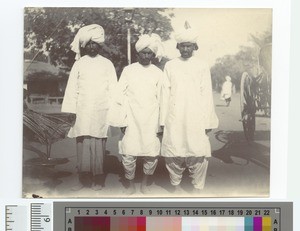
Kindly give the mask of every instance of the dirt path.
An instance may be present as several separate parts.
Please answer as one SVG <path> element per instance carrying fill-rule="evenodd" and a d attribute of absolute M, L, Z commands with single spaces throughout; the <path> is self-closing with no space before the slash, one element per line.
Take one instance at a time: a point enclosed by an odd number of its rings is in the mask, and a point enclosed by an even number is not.
<path fill-rule="evenodd" d="M 192 194 L 190 179 L 186 171 L 182 183 L 182 192 L 175 193 L 171 191 L 168 174 L 165 168 L 163 158 L 160 158 L 158 166 L 149 186 L 151 194 L 143 194 L 138 191 L 134 194 L 128 197 L 126 186 L 123 179 L 123 170 L 117 148 L 117 143 L 120 137 L 119 129 L 113 129 L 112 136 L 108 139 L 107 148 L 108 153 L 105 160 L 106 175 L 105 187 L 100 191 L 94 191 L 91 189 L 82 189 L 78 191 L 72 191 L 71 188 L 78 183 L 75 168 L 76 159 L 75 140 L 67 138 L 53 144 L 51 156 L 58 158 L 67 158 L 69 161 L 67 163 L 53 167 L 34 166 L 24 167 L 23 191 L 25 197 L 32 197 L 32 194 L 36 194 L 45 198 L 69 197 L 94 198 L 92 197 L 111 198 L 124 198 L 131 197 L 135 198 L 144 197 L 263 197 L 269 195 L 270 167 L 270 118 L 262 117 L 258 112 L 255 140 L 251 145 L 246 142 L 242 129 L 242 125 L 240 121 L 239 94 L 233 95 L 231 105 L 226 108 L 224 102 L 219 99 L 219 94 L 214 94 L 217 115 L 220 121 L 219 128 L 214 130 L 210 133 L 210 137 L 212 149 L 212 156 L 209 160 L 209 165 L 205 188 L 200 194 Z M 136 188 L 139 189 L 142 173 L 141 164 L 141 160 L 137 160 L 136 183 Z M 37 156 L 36 152 L 28 150 L 28 148 L 24 150 L 24 161 Z M 44 147 L 37 143 L 29 143 L 40 151 L 44 151 Z"/>

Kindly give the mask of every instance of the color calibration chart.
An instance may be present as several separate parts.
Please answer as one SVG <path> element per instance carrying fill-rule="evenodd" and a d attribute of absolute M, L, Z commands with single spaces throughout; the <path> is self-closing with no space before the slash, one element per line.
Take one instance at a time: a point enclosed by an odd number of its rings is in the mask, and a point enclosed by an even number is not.
<path fill-rule="evenodd" d="M 292 230 L 292 203 L 284 202 L 271 202 L 259 203 L 253 202 L 249 203 L 231 202 L 172 202 L 126 202 L 122 203 L 114 202 L 73 202 L 54 202 L 54 230 L 77 231 L 269 231 Z"/>

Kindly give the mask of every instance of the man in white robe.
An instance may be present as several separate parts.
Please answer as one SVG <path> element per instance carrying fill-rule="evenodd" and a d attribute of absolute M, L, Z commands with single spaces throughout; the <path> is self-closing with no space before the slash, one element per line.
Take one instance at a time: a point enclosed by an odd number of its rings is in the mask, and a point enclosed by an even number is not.
<path fill-rule="evenodd" d="M 180 185 L 184 170 L 188 168 L 192 181 L 194 187 L 194 191 L 198 193 L 204 186 L 208 164 L 207 157 L 211 157 L 211 149 L 209 139 L 207 133 L 218 126 L 218 119 L 215 113 L 212 94 L 211 76 L 209 67 L 204 63 L 193 55 L 193 51 L 198 49 L 197 42 L 197 34 L 190 28 L 176 34 L 177 48 L 180 52 L 181 56 L 166 63 L 164 70 L 164 77 L 162 90 L 161 111 L 160 123 L 164 130 L 161 151 L 161 155 L 165 157 L 166 165 L 169 172 L 170 180 L 175 190 L 182 191 Z"/>
<path fill-rule="evenodd" d="M 103 163 L 106 146 L 106 140 L 108 131 L 107 118 L 107 114 L 110 104 L 112 91 L 117 82 L 117 78 L 114 66 L 111 61 L 99 55 L 100 44 L 104 42 L 104 31 L 102 27 L 96 24 L 92 24 L 81 28 L 76 35 L 71 45 L 71 49 L 76 53 L 76 60 L 71 70 L 65 93 L 61 111 L 63 112 L 70 113 L 73 124 L 68 134 L 70 138 L 76 138 L 77 150 L 77 165 L 80 184 L 73 188 L 78 189 L 85 187 L 92 187 L 96 190 L 100 190 L 104 184 L 104 178 Z M 82 56 L 81 51 L 87 55 Z"/>
<path fill-rule="evenodd" d="M 142 35 L 137 42 L 135 47 L 138 53 L 138 62 L 132 64 L 124 68 L 118 83 L 117 92 L 114 105 L 111 110 L 118 114 L 111 116 L 110 125 L 120 127 L 125 135 L 119 143 L 119 152 L 122 156 L 122 162 L 125 172 L 125 177 L 128 181 L 129 185 L 128 193 L 132 194 L 136 192 L 134 181 L 135 175 L 137 157 L 143 157 L 143 177 L 140 189 L 142 193 L 146 193 L 150 190 L 147 187 L 148 176 L 153 174 L 156 168 L 158 162 L 157 158 L 160 152 L 160 142 L 157 136 L 159 125 L 159 102 L 162 78 L 163 72 L 157 67 L 150 62 L 155 54 L 160 54 L 160 38 L 153 34 L 151 35 Z M 120 109 L 120 113 L 113 109 L 114 106 Z"/>
<path fill-rule="evenodd" d="M 232 85 L 231 78 L 230 76 L 226 76 L 225 79 L 225 81 L 222 86 L 221 95 L 221 100 L 225 100 L 227 108 L 230 105 L 232 92 Z"/>

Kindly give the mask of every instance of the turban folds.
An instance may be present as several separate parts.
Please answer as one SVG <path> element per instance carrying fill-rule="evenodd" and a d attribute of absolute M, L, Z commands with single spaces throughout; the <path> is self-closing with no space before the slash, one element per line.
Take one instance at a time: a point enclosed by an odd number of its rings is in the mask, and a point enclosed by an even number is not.
<path fill-rule="evenodd" d="M 175 35 L 175 39 L 177 43 L 189 42 L 193 43 L 197 43 L 198 35 L 196 31 L 190 28 L 186 29 L 185 29 L 176 33 Z"/>
<path fill-rule="evenodd" d="M 227 81 L 231 81 L 231 77 L 230 76 L 226 76 L 225 78 Z"/>
<path fill-rule="evenodd" d="M 145 34 L 141 35 L 135 45 L 137 52 L 139 52 L 146 48 L 147 48 L 151 49 L 154 54 L 155 52 L 156 57 L 160 60 L 162 58 L 163 54 L 163 47 L 162 45 L 160 36 L 154 33 L 150 34 L 152 35 Z"/>
<path fill-rule="evenodd" d="M 75 52 L 76 54 L 75 60 L 76 59 L 77 60 L 81 57 L 80 52 L 80 47 L 83 47 L 83 49 L 90 40 L 95 42 L 99 44 L 103 43 L 105 39 L 104 34 L 104 30 L 100 25 L 94 24 L 90 24 L 92 25 L 85 26 L 79 29 L 73 41 L 70 46 L 71 46 L 71 50 Z"/>

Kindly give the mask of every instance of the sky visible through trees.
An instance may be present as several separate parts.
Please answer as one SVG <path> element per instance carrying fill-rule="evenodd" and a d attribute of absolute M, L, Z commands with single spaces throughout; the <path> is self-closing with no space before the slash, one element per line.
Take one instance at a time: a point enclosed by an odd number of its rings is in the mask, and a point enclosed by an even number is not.
<path fill-rule="evenodd" d="M 219 89 L 226 75 L 231 75 L 234 84 L 238 85 L 242 72 L 247 71 L 253 75 L 257 75 L 259 71 L 258 64 L 258 55 L 261 47 L 272 42 L 272 11 L 267 9 L 191 9 L 137 8 L 132 10 L 132 20 L 126 20 L 126 9 L 122 8 L 25 8 L 24 17 L 24 58 L 32 60 L 49 61 L 56 66 L 63 67 L 68 70 L 73 64 L 75 55 L 70 49 L 70 45 L 78 29 L 83 26 L 94 23 L 99 24 L 105 28 L 106 40 L 101 53 L 114 63 L 118 76 L 127 64 L 127 28 L 130 27 L 131 35 L 130 41 L 131 45 L 132 61 L 136 61 L 134 45 L 140 34 L 153 32 L 159 34 L 164 42 L 166 59 L 177 57 L 176 43 L 173 38 L 174 32 L 182 28 L 186 19 L 192 27 L 199 32 L 199 50 L 194 54 L 208 62 L 211 67 L 213 86 L 215 90 Z"/>

